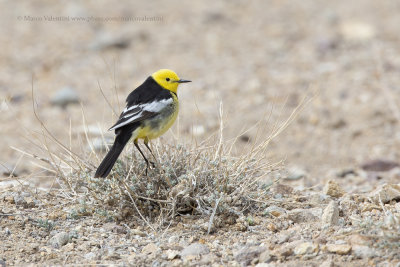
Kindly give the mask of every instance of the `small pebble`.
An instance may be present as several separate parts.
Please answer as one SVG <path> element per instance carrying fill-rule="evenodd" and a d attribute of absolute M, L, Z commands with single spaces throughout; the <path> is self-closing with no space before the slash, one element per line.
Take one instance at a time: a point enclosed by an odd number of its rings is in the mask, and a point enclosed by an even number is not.
<path fill-rule="evenodd" d="M 333 226 L 338 224 L 339 216 L 339 212 L 338 205 L 336 201 L 331 201 L 325 209 L 322 215 L 321 222 L 323 227 L 328 227 Z"/>
<path fill-rule="evenodd" d="M 77 104 L 81 101 L 77 93 L 74 88 L 68 87 L 64 87 L 56 92 L 51 99 L 51 104 L 63 108 L 71 104 Z"/>
<path fill-rule="evenodd" d="M 207 246 L 199 243 L 194 243 L 186 247 L 181 251 L 180 255 L 183 257 L 195 255 L 200 255 L 207 254 L 210 252 Z"/>
<path fill-rule="evenodd" d="M 294 249 L 294 253 L 297 255 L 313 254 L 318 252 L 319 251 L 319 247 L 318 244 L 315 244 L 311 242 L 305 242 L 300 244 Z"/>
<path fill-rule="evenodd" d="M 49 244 L 54 248 L 60 248 L 69 242 L 70 238 L 69 234 L 65 232 L 60 232 L 55 235 L 49 240 Z"/>
<path fill-rule="evenodd" d="M 339 254 L 340 255 L 344 255 L 349 254 L 352 248 L 353 247 L 347 244 L 327 244 L 326 247 L 327 251 L 331 253 Z"/>
<path fill-rule="evenodd" d="M 331 180 L 329 180 L 326 184 L 323 189 L 323 193 L 332 197 L 338 198 L 344 195 L 345 193 L 345 192 L 335 181 Z"/>

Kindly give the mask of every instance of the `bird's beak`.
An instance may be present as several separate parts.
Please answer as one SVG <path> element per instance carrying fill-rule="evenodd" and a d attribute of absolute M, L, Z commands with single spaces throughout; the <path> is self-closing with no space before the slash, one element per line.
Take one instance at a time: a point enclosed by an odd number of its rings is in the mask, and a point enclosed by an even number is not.
<path fill-rule="evenodd" d="M 189 80 L 181 79 L 176 81 L 178 83 L 187 83 L 192 81 Z"/>

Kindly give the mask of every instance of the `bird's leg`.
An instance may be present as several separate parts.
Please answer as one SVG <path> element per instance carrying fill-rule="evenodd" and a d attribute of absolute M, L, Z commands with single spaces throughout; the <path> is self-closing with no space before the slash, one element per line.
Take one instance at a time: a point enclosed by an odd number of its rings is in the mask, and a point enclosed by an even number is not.
<path fill-rule="evenodd" d="M 140 148 L 138 144 L 138 139 L 136 139 L 135 138 L 134 143 L 136 147 L 137 148 L 144 159 L 146 163 L 146 169 L 145 174 L 147 177 L 147 174 L 149 166 L 149 162 L 148 160 L 143 153 Z"/>
<path fill-rule="evenodd" d="M 154 155 L 151 149 L 148 144 L 149 143 L 149 139 L 147 137 L 144 139 L 144 143 L 147 148 L 150 152 L 154 159 L 157 161 L 155 156 Z M 151 162 L 153 168 L 155 167 L 155 163 L 150 161 L 150 164 Z"/>

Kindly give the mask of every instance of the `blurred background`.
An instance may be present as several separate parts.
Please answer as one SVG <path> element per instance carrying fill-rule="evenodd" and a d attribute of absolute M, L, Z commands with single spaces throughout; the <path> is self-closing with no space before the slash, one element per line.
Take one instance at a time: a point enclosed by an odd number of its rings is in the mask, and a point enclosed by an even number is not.
<path fill-rule="evenodd" d="M 400 106 L 399 96 L 400 72 L 400 3 L 396 1 L 357 0 L 353 1 L 284 1 L 213 1 L 187 2 L 174 0 L 133 2 L 129 1 L 1 1 L 0 54 L 0 137 L 0 160 L 3 176 L 7 176 L 5 167 L 14 169 L 19 176 L 39 170 L 28 158 L 10 146 L 32 153 L 42 153 L 32 142 L 43 145 L 42 130 L 33 112 L 32 89 L 32 76 L 37 113 L 50 132 L 67 146 L 81 152 L 84 135 L 83 112 L 93 140 L 97 140 L 115 122 L 129 92 L 160 68 L 174 69 L 181 78 L 189 79 L 194 82 L 180 87 L 179 93 L 181 108 L 178 122 L 162 140 L 180 137 L 187 142 L 201 142 L 217 132 L 219 127 L 219 105 L 222 100 L 224 112 L 225 136 L 227 140 L 240 136 L 233 152 L 236 156 L 269 136 L 276 125 L 284 122 L 305 96 L 314 96 L 293 123 L 271 143 L 268 157 L 273 161 L 285 159 L 288 173 L 286 179 L 303 187 L 320 186 L 328 178 L 334 176 L 344 184 L 348 192 L 369 190 L 382 181 L 399 180 L 399 171 L 387 172 L 382 163 L 396 167 L 398 158 Z M 373 172 L 361 176 L 359 169 L 365 164 L 373 168 Z M 57 149 L 55 145 L 48 141 L 50 149 Z M 374 158 L 382 161 L 370 163 Z"/>

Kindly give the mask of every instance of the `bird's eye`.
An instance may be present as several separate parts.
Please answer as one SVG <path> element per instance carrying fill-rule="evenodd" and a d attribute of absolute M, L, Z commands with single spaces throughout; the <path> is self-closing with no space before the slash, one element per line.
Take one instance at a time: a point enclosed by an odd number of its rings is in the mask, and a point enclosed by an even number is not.
<path fill-rule="evenodd" d="M 170 81 L 170 78 L 166 78 L 166 81 Z"/>

